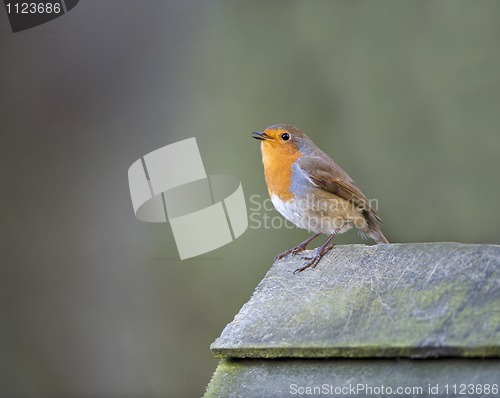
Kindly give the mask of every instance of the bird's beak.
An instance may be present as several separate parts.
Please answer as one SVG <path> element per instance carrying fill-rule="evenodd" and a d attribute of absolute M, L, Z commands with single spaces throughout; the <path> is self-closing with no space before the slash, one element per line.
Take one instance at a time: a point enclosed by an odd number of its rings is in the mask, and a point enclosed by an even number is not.
<path fill-rule="evenodd" d="M 252 135 L 253 138 L 264 141 L 265 140 L 269 140 L 272 138 L 268 136 L 268 135 L 263 132 L 253 132 Z"/>

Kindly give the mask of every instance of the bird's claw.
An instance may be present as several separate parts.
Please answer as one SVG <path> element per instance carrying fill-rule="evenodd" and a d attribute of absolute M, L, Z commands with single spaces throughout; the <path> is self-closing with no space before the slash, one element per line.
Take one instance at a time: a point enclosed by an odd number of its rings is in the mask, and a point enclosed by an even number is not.
<path fill-rule="evenodd" d="M 293 256 L 305 250 L 305 248 L 303 245 L 299 245 L 282 253 L 278 255 L 274 258 L 274 261 L 277 261 L 291 254 Z"/>
<path fill-rule="evenodd" d="M 320 261 L 322 257 L 334 247 L 334 244 L 330 244 L 318 252 L 313 258 L 307 257 L 303 258 L 303 259 L 312 260 L 302 267 L 296 269 L 293 273 L 295 275 L 303 271 L 308 268 L 315 268 Z"/>
<path fill-rule="evenodd" d="M 321 259 L 323 255 L 323 253 L 318 253 L 315 257 L 304 266 L 296 269 L 293 273 L 295 275 L 303 271 L 308 268 L 315 268 Z"/>
<path fill-rule="evenodd" d="M 305 250 L 307 246 L 309 243 L 320 235 L 320 233 L 316 233 L 297 246 L 284 252 L 280 254 L 275 257 L 275 262 L 290 254 L 295 255 Z"/>

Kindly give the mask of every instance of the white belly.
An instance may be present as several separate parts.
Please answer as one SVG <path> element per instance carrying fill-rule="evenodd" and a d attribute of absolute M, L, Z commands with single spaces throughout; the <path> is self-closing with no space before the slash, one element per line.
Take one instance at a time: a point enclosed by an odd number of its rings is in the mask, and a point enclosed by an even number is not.
<path fill-rule="evenodd" d="M 271 199 L 277 211 L 281 214 L 288 220 L 298 227 L 316 233 L 330 234 L 334 232 L 338 233 L 342 233 L 348 230 L 353 226 L 349 219 L 348 221 L 343 213 L 341 218 L 339 213 L 338 217 L 332 216 L 331 212 L 327 217 L 323 212 L 310 210 L 302 210 L 313 206 L 308 203 L 300 203 L 300 211 L 299 208 L 299 202 L 295 200 L 283 201 L 276 195 L 272 195 Z"/>

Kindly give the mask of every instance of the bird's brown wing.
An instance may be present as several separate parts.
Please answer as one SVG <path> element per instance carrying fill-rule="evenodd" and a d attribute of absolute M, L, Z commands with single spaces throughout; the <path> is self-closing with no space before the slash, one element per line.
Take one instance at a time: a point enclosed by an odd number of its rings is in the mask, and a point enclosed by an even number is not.
<path fill-rule="evenodd" d="M 298 160 L 298 165 L 306 174 L 312 183 L 319 188 L 352 202 L 357 206 L 371 213 L 377 221 L 382 222 L 375 210 L 370 204 L 368 200 L 355 183 L 340 167 L 329 158 L 315 157 L 303 157 Z"/>

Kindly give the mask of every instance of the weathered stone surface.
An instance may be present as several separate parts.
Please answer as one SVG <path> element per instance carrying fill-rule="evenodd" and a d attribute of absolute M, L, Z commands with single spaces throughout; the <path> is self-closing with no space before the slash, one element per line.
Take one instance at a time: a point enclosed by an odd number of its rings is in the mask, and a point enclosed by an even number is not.
<path fill-rule="evenodd" d="M 413 360 L 409 359 L 374 359 L 370 360 L 336 359 L 321 360 L 307 359 L 259 360 L 261 359 L 222 360 L 213 376 L 204 398 L 258 397 L 323 396 L 337 397 L 348 396 L 392 397 L 396 396 L 415 397 L 453 397 L 457 396 L 480 397 L 499 396 L 500 362 L 494 359 L 448 359 Z M 396 388 L 407 388 L 400 392 Z"/>
<path fill-rule="evenodd" d="M 359 245 L 337 246 L 314 268 L 293 276 L 293 271 L 305 262 L 299 256 L 286 258 L 274 264 L 252 296 L 211 347 L 217 357 L 266 358 L 289 357 L 303 358 L 346 357 L 436 357 L 440 356 L 485 357 L 500 357 L 500 246 L 450 243 L 421 243 L 423 244 Z"/>

